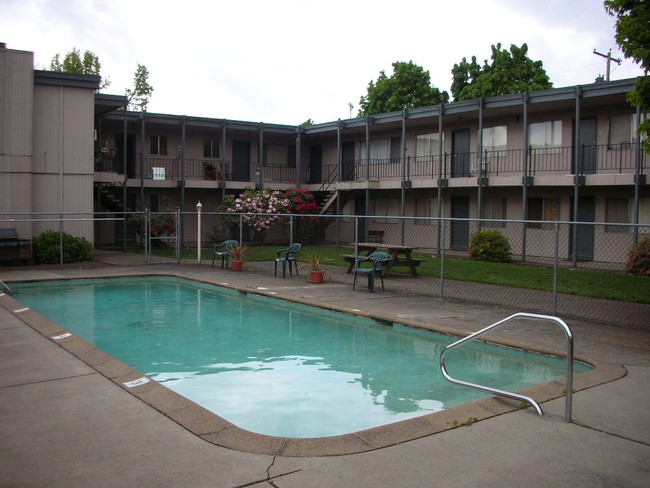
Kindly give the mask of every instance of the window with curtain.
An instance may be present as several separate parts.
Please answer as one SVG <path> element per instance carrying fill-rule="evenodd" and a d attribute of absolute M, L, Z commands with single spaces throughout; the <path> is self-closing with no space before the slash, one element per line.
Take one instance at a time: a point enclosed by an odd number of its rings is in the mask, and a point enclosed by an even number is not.
<path fill-rule="evenodd" d="M 605 211 L 606 215 L 605 218 L 605 222 L 610 223 L 630 223 L 629 200 L 626 198 L 607 198 L 605 202 L 606 206 Z M 629 231 L 628 227 L 610 226 L 606 226 L 604 231 L 615 233 L 625 233 Z"/>
<path fill-rule="evenodd" d="M 151 136 L 150 150 L 150 154 L 155 155 L 167 155 L 167 136 Z"/>
<path fill-rule="evenodd" d="M 626 115 L 624 116 L 620 116 L 610 117 L 608 121 L 608 143 L 610 149 L 614 146 L 628 145 L 636 142 L 636 127 L 635 120 L 636 116 Z"/>
<path fill-rule="evenodd" d="M 561 202 L 560 198 L 541 198 L 536 197 L 528 199 L 528 220 L 545 221 L 550 221 L 554 222 L 560 220 L 560 210 Z M 539 228 L 550 229 L 553 227 L 549 224 L 535 223 L 528 224 L 528 228 Z"/>
<path fill-rule="evenodd" d="M 562 121 L 551 121 L 529 124 L 529 145 L 534 149 L 544 149 L 557 148 L 562 146 Z"/>
<path fill-rule="evenodd" d="M 288 162 L 288 149 L 286 145 L 270 144 L 264 144 L 265 158 L 265 163 L 269 166 L 287 166 Z"/>
<path fill-rule="evenodd" d="M 415 201 L 415 217 L 426 217 L 428 218 L 437 216 L 437 198 L 425 197 L 417 197 Z M 415 225 L 430 225 L 434 224 L 434 220 L 415 220 Z"/>
<path fill-rule="evenodd" d="M 504 222 L 487 222 L 483 225 L 487 227 L 502 228 L 506 226 L 505 220 L 506 216 L 507 199 L 499 197 L 487 197 L 483 199 L 481 207 L 481 219 L 492 219 L 501 220 Z"/>
<path fill-rule="evenodd" d="M 391 140 L 388 138 L 382 139 L 371 140 L 369 144 L 369 154 L 370 164 L 380 164 L 388 162 L 391 157 Z M 364 165 L 366 161 L 366 143 L 363 141 L 361 149 L 361 161 Z"/>
<path fill-rule="evenodd" d="M 650 197 L 643 197 L 639 199 L 639 224 L 650 225 Z M 639 234 L 650 234 L 650 227 L 639 227 Z"/>
<path fill-rule="evenodd" d="M 483 136 L 482 140 L 483 144 L 482 151 L 501 151 L 507 149 L 507 126 L 496 126 L 498 127 L 484 128 L 483 131 Z"/>
<path fill-rule="evenodd" d="M 219 158 L 219 141 L 214 139 L 205 139 L 203 146 L 203 157 L 210 158 Z"/>
<path fill-rule="evenodd" d="M 416 157 L 431 156 L 436 156 L 439 154 L 440 146 L 440 133 L 432 133 L 430 134 L 422 134 L 416 136 Z"/>
<path fill-rule="evenodd" d="M 398 198 L 376 198 L 374 201 L 374 213 L 375 217 L 374 221 L 378 223 L 396 223 L 400 220 L 387 218 L 384 217 L 396 216 L 400 216 L 400 202 Z"/>

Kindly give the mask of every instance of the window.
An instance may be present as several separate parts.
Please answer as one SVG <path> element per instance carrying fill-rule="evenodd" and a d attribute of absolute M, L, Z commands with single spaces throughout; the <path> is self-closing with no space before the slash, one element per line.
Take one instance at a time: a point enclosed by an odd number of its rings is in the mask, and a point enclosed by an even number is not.
<path fill-rule="evenodd" d="M 482 147 L 483 151 L 499 151 L 507 149 L 507 126 L 496 126 L 498 127 L 486 128 L 483 129 Z"/>
<path fill-rule="evenodd" d="M 437 216 L 437 198 L 423 197 L 417 197 L 415 201 L 415 217 L 426 217 L 428 218 Z M 415 220 L 415 225 L 431 225 L 435 222 L 432 220 Z"/>
<path fill-rule="evenodd" d="M 616 146 L 621 147 L 621 145 L 635 143 L 636 141 L 636 131 L 635 116 L 625 115 L 627 116 L 622 116 L 610 117 L 608 123 L 609 128 L 608 135 L 608 145 L 612 148 L 611 146 Z"/>
<path fill-rule="evenodd" d="M 151 136 L 150 154 L 155 155 L 167 155 L 167 136 Z"/>
<path fill-rule="evenodd" d="M 561 147 L 562 143 L 562 121 L 547 121 L 549 122 L 533 123 L 529 125 L 529 145 L 535 149 L 544 149 Z"/>
<path fill-rule="evenodd" d="M 605 221 L 608 223 L 629 223 L 630 221 L 629 216 L 628 199 L 624 198 L 606 198 L 606 214 Z M 628 227 L 610 226 L 605 226 L 605 232 L 624 233 L 628 232 Z"/>
<path fill-rule="evenodd" d="M 264 158 L 264 162 L 269 166 L 287 166 L 288 158 L 288 149 L 286 145 L 270 144 L 264 144 L 264 151 L 265 153 Z"/>
<path fill-rule="evenodd" d="M 505 227 L 507 199 L 506 198 L 492 197 L 487 197 L 483 199 L 481 207 L 481 219 L 489 219 L 502 220 L 502 222 L 487 222 L 483 225 L 487 227 L 501 228 Z"/>
<path fill-rule="evenodd" d="M 440 133 L 432 133 L 430 134 L 424 134 L 416 136 L 416 157 L 433 156 L 439 155 L 440 145 Z"/>
<path fill-rule="evenodd" d="M 369 145 L 370 149 L 369 154 L 370 164 L 380 164 L 388 162 L 391 157 L 391 139 L 385 139 L 371 140 Z M 364 141 L 361 150 L 361 161 L 364 165 L 366 161 L 366 145 Z"/>
<path fill-rule="evenodd" d="M 650 225 L 650 197 L 643 197 L 639 199 L 639 224 Z M 639 234 L 650 234 L 650 227 L 639 227 Z"/>
<path fill-rule="evenodd" d="M 374 213 L 375 217 L 374 221 L 378 223 L 395 223 L 399 221 L 395 219 L 380 218 L 382 217 L 395 216 L 400 216 L 400 202 L 398 198 L 378 198 L 374 200 L 375 208 Z"/>
<path fill-rule="evenodd" d="M 203 146 L 203 157 L 210 158 L 219 158 L 219 141 L 212 139 L 205 139 Z"/>
<path fill-rule="evenodd" d="M 555 222 L 560 220 L 560 210 L 561 202 L 560 198 L 529 198 L 528 203 L 528 220 L 541 221 L 551 221 Z M 551 228 L 548 224 L 536 223 L 527 224 L 529 228 Z"/>

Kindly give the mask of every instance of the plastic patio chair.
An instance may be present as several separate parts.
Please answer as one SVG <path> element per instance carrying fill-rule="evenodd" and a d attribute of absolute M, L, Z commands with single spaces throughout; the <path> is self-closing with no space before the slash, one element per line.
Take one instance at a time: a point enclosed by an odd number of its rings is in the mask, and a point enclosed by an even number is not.
<path fill-rule="evenodd" d="M 286 249 L 279 250 L 276 252 L 275 267 L 275 276 L 277 276 L 278 263 L 282 263 L 283 278 L 286 277 L 286 268 L 288 263 L 290 276 L 292 273 L 292 266 L 295 265 L 296 273 L 297 277 L 298 275 L 297 255 L 301 248 L 301 243 L 294 243 Z"/>
<path fill-rule="evenodd" d="M 223 269 L 231 257 L 230 248 L 234 246 L 238 245 L 238 241 L 234 240 L 227 240 L 219 244 L 214 247 L 214 252 L 212 260 L 212 269 L 214 266 L 215 258 L 219 255 L 221 258 L 221 265 Z"/>
<path fill-rule="evenodd" d="M 358 274 L 366 274 L 368 277 L 368 286 L 370 292 L 374 292 L 375 275 L 379 275 L 382 286 L 382 291 L 384 291 L 384 265 L 389 256 L 387 252 L 372 252 L 369 256 L 362 258 L 358 258 L 355 267 L 355 271 L 353 285 L 353 290 L 355 289 L 357 277 Z M 371 267 L 363 267 L 364 263 L 369 263 Z"/>

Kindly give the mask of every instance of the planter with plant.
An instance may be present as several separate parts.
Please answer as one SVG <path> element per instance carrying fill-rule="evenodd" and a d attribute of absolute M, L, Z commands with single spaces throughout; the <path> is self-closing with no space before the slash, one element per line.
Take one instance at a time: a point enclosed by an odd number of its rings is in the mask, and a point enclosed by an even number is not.
<path fill-rule="evenodd" d="M 231 255 L 231 270 L 236 271 L 243 271 L 243 264 L 248 247 L 244 245 L 237 245 L 229 248 L 229 251 Z"/>
<path fill-rule="evenodd" d="M 311 282 L 316 284 L 323 283 L 324 270 L 321 269 L 320 265 L 323 258 L 321 255 L 314 253 L 309 253 L 305 255 L 305 259 L 309 266 L 311 271 Z"/>

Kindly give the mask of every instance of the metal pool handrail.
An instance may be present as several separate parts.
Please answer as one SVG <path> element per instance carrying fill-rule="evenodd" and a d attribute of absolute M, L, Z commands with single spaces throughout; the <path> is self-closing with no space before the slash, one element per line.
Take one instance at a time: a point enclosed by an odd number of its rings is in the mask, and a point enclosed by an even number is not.
<path fill-rule="evenodd" d="M 0 281 L 0 288 L 2 288 L 6 290 L 8 294 L 10 294 L 11 296 L 12 292 L 11 290 L 1 279 Z"/>
<path fill-rule="evenodd" d="M 563 320 L 553 316 L 524 313 L 523 312 L 514 314 L 445 347 L 440 357 L 440 365 L 443 376 L 448 380 L 453 383 L 477 389 L 486 392 L 505 397 L 530 403 L 536 410 L 539 415 L 543 415 L 542 409 L 536 401 L 531 398 L 526 396 L 460 380 L 451 377 L 447 371 L 445 363 L 445 358 L 448 352 L 457 347 L 474 340 L 488 332 L 501 326 L 508 322 L 519 318 L 524 319 L 541 320 L 555 322 L 564 330 L 567 338 L 567 364 L 566 387 L 565 418 L 566 422 L 571 422 L 572 414 L 573 365 L 573 334 L 570 328 Z"/>

